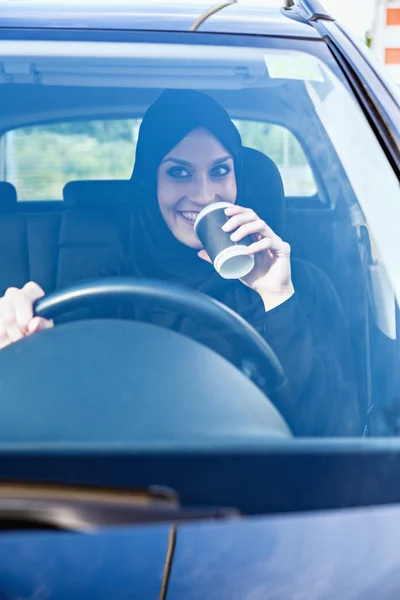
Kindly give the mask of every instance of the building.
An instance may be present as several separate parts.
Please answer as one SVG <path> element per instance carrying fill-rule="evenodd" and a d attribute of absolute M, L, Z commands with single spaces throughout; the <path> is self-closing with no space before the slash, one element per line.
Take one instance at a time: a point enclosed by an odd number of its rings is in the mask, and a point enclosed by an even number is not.
<path fill-rule="evenodd" d="M 372 47 L 378 59 L 385 64 L 393 79 L 400 85 L 400 0 L 376 0 L 374 24 L 372 35 Z"/>

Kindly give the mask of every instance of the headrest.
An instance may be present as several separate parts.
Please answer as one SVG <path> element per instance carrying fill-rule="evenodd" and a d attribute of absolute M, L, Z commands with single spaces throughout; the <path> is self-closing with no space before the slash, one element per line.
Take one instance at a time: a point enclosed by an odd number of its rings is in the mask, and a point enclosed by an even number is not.
<path fill-rule="evenodd" d="M 106 207 L 128 202 L 130 194 L 130 187 L 131 185 L 129 180 L 83 180 L 81 181 L 73 181 L 69 182 L 64 186 L 63 193 L 64 202 L 67 207 L 82 208 L 90 208 L 95 210 L 98 206 Z"/>
<path fill-rule="evenodd" d="M 16 190 L 14 186 L 8 182 L 0 181 L 0 213 L 7 213 L 12 212 L 16 209 L 17 203 L 17 194 Z"/>
<path fill-rule="evenodd" d="M 285 215 L 286 211 L 285 202 L 285 196 L 282 178 L 278 168 L 274 162 L 267 156 L 260 151 L 247 147 L 243 147 L 242 164 L 242 187 L 238 203 L 247 208 L 251 208 L 270 226 L 277 235 L 283 236 L 285 227 Z"/>
<path fill-rule="evenodd" d="M 101 211 L 92 213 L 85 211 L 72 211 L 66 211 L 62 216 L 59 234 L 59 246 L 89 245 L 96 246 L 119 245 L 118 231 L 113 219 L 108 218 L 103 215 Z"/>

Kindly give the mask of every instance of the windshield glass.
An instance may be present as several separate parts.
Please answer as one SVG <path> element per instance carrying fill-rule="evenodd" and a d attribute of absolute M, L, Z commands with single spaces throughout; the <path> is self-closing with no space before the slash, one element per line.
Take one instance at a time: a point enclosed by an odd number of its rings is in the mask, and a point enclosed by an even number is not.
<path fill-rule="evenodd" d="M 4 397 L 12 426 L 0 429 L 0 442 L 55 441 L 77 405 L 103 434 L 76 432 L 76 420 L 65 431 L 65 440 L 130 442 L 128 405 L 140 405 L 139 435 L 153 419 L 160 422 L 145 439 L 161 442 L 166 420 L 177 441 L 195 435 L 210 441 L 223 437 L 328 436 L 397 435 L 399 429 L 397 381 L 398 363 L 396 316 L 400 291 L 399 184 L 394 170 L 347 83 L 322 41 L 272 40 L 229 46 L 226 38 L 207 38 L 208 43 L 153 43 L 38 41 L 1 41 L 0 162 L 0 370 L 10 397 Z M 72 304 L 55 314 L 34 317 L 33 302 L 45 294 L 109 277 L 115 283 L 121 277 L 179 286 L 191 297 L 176 303 L 164 291 L 154 298 L 84 300 L 74 312 Z M 33 417 L 27 418 L 25 393 L 14 383 L 23 368 L 30 382 L 30 354 L 48 365 L 31 389 Z M 241 321 L 214 321 L 193 304 L 199 292 L 240 317 Z M 102 349 L 100 323 L 106 321 L 120 337 Z M 178 415 L 170 404 L 181 393 L 183 404 Z M 109 388 L 100 397 L 92 386 L 94 381 Z M 129 327 L 141 344 L 129 347 Z M 55 382 L 68 392 L 68 412 L 61 393 Z M 48 410 L 55 397 L 61 413 Z M 17 347 L 27 352 L 21 365 Z M 119 354 L 132 357 L 126 366 Z"/>

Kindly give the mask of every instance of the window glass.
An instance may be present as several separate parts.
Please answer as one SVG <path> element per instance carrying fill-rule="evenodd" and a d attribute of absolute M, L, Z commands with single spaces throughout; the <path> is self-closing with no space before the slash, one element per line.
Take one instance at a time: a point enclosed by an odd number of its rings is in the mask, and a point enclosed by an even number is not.
<path fill-rule="evenodd" d="M 317 190 L 312 171 L 302 148 L 296 137 L 286 128 L 279 125 L 254 121 L 234 120 L 241 134 L 244 145 L 254 148 L 266 154 L 275 162 L 279 169 L 282 177 L 286 196 L 312 196 L 316 194 Z"/>
<path fill-rule="evenodd" d="M 16 187 L 19 200 L 50 200 L 61 199 L 63 186 L 70 180 L 101 179 L 125 179 L 130 177 L 138 130 L 140 123 L 139 119 L 109 119 L 105 120 L 83 120 L 21 128 L 7 133 L 4 137 L 4 167 L 5 179 Z M 281 171 L 286 196 L 313 196 L 317 191 L 313 174 L 298 140 L 287 128 L 278 125 L 255 121 L 235 120 L 245 146 L 249 146 L 267 154 L 276 164 Z"/>
<path fill-rule="evenodd" d="M 238 313 L 264 337 L 283 366 L 291 396 L 275 402 L 296 435 L 344 436 L 369 427 L 369 414 L 374 416 L 373 434 L 395 435 L 397 424 L 389 415 L 400 411 L 397 303 L 400 296 L 400 193 L 398 177 L 380 141 L 325 43 L 302 40 L 242 40 L 248 46 L 198 43 L 192 36 L 189 43 L 41 43 L 3 43 L 0 49 L 10 83 L 1 84 L 0 131 L 5 132 L 0 149 L 0 177 L 15 185 L 20 200 L 60 200 L 67 181 L 128 179 L 132 172 L 140 120 L 127 115 L 142 116 L 166 88 L 183 92 L 185 104 L 169 102 L 146 133 L 141 164 L 142 172 L 132 187 L 119 182 L 71 185 L 71 210 L 54 215 L 52 209 L 31 220 L 35 207 L 18 207 L 24 218 L 8 219 L 14 201 L 11 186 L 3 185 L 4 210 L 0 210 L 0 297 L 8 286 L 21 287 L 32 278 L 49 291 L 111 272 L 171 282 L 204 292 Z M 253 235 L 256 271 L 255 277 L 243 275 L 226 282 L 215 265 L 237 250 L 230 235 L 227 252 L 215 243 L 213 271 L 202 248 L 193 225 L 199 213 L 215 201 L 242 202 L 236 222 L 244 236 Z M 206 323 L 192 323 L 172 307 L 157 306 L 139 311 L 145 321 L 171 328 L 202 343 L 212 337 Z M 189 353 L 175 356 L 172 342 L 163 357 L 179 367 L 179 376 L 154 378 L 157 394 L 174 396 L 187 372 L 196 366 Z M 203 380 L 212 387 L 220 375 L 200 364 L 196 377 L 187 384 L 184 406 L 189 410 Z M 286 199 L 276 169 L 258 153 L 240 151 L 233 126 L 221 106 L 234 118 L 246 146 L 261 151 L 276 163 L 283 178 Z M 204 428 L 201 439 L 219 440 L 216 426 L 230 436 L 228 421 Z M 198 131 L 181 131 L 185 109 L 198 116 Z M 243 347 L 227 349 L 224 336 L 214 348 L 230 361 Z M 240 362 L 246 376 L 254 377 L 257 367 L 249 356 Z M 209 400 L 221 396 L 212 390 L 197 398 L 205 416 Z M 210 98 L 189 102 L 187 90 L 202 90 Z M 241 247 L 239 264 L 250 264 L 254 258 Z M 240 182 L 236 180 L 236 160 L 243 166 Z M 230 391 L 225 416 L 232 416 Z M 149 372 L 154 373 L 153 356 L 149 357 Z M 119 423 L 112 433 L 118 443 Z M 222 228 L 218 222 L 209 239 Z M 186 425 L 182 417 L 169 421 Z M 282 301 L 282 288 L 291 295 Z M 129 358 L 129 369 L 135 369 L 135 361 Z M 263 373 L 257 381 L 268 383 Z M 93 414 L 93 426 L 101 424 Z"/>
<path fill-rule="evenodd" d="M 140 123 L 138 119 L 115 119 L 67 122 L 21 128 L 9 132 L 4 136 L 3 147 L 3 171 L 6 179 L 16 187 L 19 201 L 55 200 L 61 200 L 64 185 L 70 180 L 103 179 L 125 179 L 130 178 L 138 128 Z"/>

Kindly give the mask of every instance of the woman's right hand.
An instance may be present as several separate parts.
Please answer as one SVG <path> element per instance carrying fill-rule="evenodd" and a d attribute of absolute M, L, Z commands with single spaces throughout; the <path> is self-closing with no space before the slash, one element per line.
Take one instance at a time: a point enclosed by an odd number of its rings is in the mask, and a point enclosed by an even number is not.
<path fill-rule="evenodd" d="M 44 296 L 44 293 L 40 286 L 34 282 L 29 282 L 21 289 L 11 287 L 7 289 L 3 297 L 0 298 L 0 349 L 29 335 L 41 330 L 53 327 L 53 321 L 47 320 L 33 315 L 33 305 L 35 301 Z"/>

